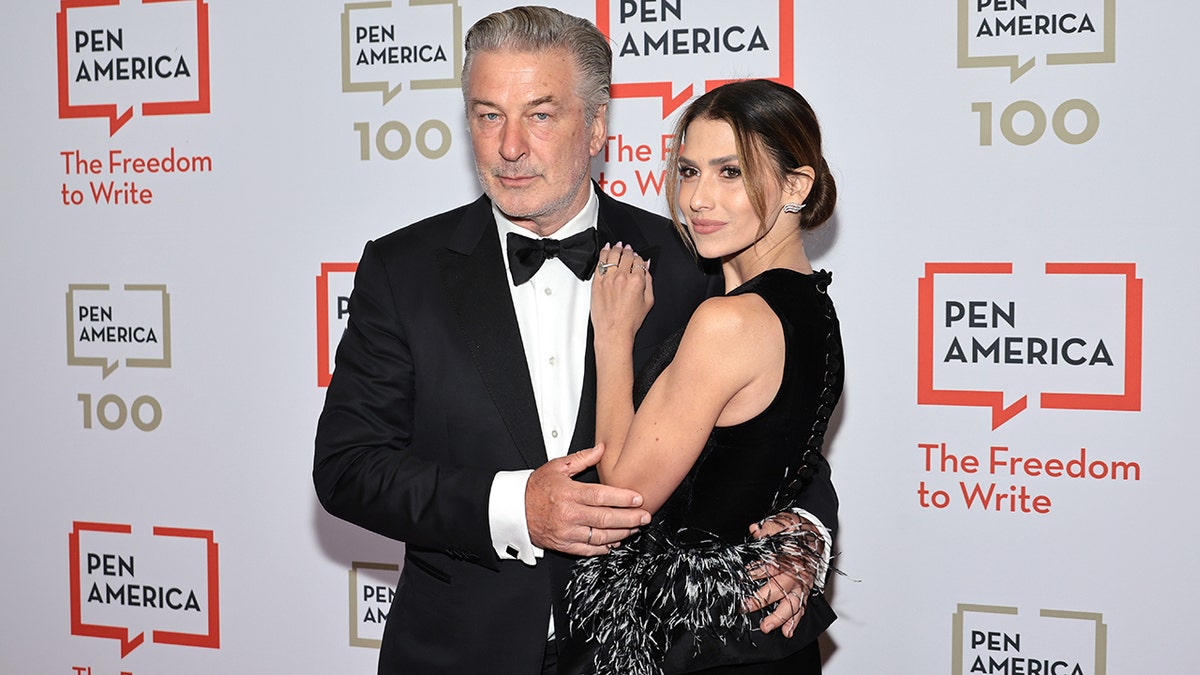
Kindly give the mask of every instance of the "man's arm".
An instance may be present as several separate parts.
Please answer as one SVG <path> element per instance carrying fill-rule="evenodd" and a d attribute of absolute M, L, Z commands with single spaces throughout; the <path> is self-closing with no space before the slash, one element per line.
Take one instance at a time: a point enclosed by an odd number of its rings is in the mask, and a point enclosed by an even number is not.
<path fill-rule="evenodd" d="M 789 529 L 799 527 L 814 533 L 813 541 L 820 550 L 823 563 L 816 571 L 802 564 L 787 568 L 759 569 L 752 571 L 752 577 L 763 581 L 758 593 L 747 601 L 746 608 L 751 610 L 779 603 L 759 624 L 764 634 L 782 628 L 784 636 L 791 637 L 803 617 L 809 595 L 815 590 L 822 590 L 832 553 L 831 546 L 838 527 L 838 499 L 832 482 L 829 464 L 824 458 L 819 456 L 810 481 L 781 507 L 781 512 L 759 523 L 750 524 L 749 531 L 753 537 L 758 538 L 774 535 Z"/>
<path fill-rule="evenodd" d="M 487 519 L 487 500 L 494 471 L 483 468 L 451 465 L 445 448 L 413 447 L 416 382 L 412 350 L 399 317 L 385 263 L 379 258 L 377 244 L 368 242 L 356 273 L 349 322 L 338 348 L 336 366 L 317 427 L 313 476 L 317 497 L 329 513 L 377 533 L 413 544 L 460 553 L 465 557 L 486 555 L 490 547 Z"/>
<path fill-rule="evenodd" d="M 413 349 L 393 297 L 395 289 L 375 244 L 368 244 L 357 269 L 349 323 L 338 349 L 337 363 L 317 430 L 313 477 L 319 500 L 329 513 L 379 534 L 492 566 L 496 558 L 491 537 L 489 499 L 497 470 L 450 461 L 452 456 L 469 458 L 487 449 L 430 447 L 426 438 L 418 448 L 414 435 L 417 388 Z M 650 517 L 635 506 L 641 498 L 632 491 L 576 482 L 569 478 L 599 460 L 598 452 L 551 461 L 531 473 L 520 503 L 508 505 L 507 511 L 524 512 L 533 545 L 579 554 L 596 554 L 607 550 L 605 544 L 618 541 Z"/>

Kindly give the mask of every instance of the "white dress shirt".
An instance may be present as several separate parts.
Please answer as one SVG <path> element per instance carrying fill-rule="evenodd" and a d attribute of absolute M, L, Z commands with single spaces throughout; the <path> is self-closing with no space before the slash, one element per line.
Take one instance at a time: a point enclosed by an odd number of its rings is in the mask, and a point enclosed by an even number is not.
<path fill-rule="evenodd" d="M 548 259 L 527 283 L 515 287 L 508 271 L 507 234 L 511 232 L 536 239 L 532 232 L 513 223 L 493 206 L 493 211 L 499 230 L 507 277 L 535 397 L 537 411 L 548 459 L 562 457 L 568 453 L 577 417 L 582 391 L 590 306 L 590 282 L 580 280 L 558 259 Z M 530 541 L 525 511 L 525 487 L 532 470 L 498 472 L 494 479 L 489 498 L 489 519 L 494 550 L 501 559 L 518 559 L 531 566 L 545 553 Z M 583 210 L 552 235 L 556 239 L 564 239 L 596 225 L 599 202 L 594 190 Z"/>

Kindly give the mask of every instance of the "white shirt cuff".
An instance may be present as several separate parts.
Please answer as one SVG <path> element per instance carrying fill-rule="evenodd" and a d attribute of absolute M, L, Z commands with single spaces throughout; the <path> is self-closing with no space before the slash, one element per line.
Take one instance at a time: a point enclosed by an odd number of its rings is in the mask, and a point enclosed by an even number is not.
<path fill-rule="evenodd" d="M 792 508 L 791 511 L 814 526 L 823 539 L 824 543 L 821 568 L 816 576 L 813 588 L 817 591 L 823 591 L 828 573 L 832 547 L 832 539 L 829 531 L 820 520 L 806 510 L 799 508 Z"/>
<path fill-rule="evenodd" d="M 488 509 L 490 532 L 494 550 L 501 560 L 519 560 L 532 567 L 545 552 L 531 543 L 528 531 L 525 508 L 525 493 L 527 481 L 533 470 L 501 471 L 495 475 L 489 495 Z"/>

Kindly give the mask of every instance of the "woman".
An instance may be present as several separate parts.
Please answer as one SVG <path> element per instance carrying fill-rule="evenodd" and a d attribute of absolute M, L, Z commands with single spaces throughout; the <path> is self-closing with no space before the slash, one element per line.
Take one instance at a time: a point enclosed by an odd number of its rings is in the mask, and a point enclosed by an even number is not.
<path fill-rule="evenodd" d="M 834 618 L 820 593 L 830 541 L 823 526 L 836 527 L 836 499 L 821 450 L 825 428 L 842 389 L 840 327 L 826 291 L 831 275 L 811 269 L 801 232 L 821 225 L 832 214 L 837 192 L 822 153 L 819 127 L 810 105 L 793 89 L 764 80 L 735 82 L 710 91 L 690 105 L 677 124 L 668 182 L 668 203 L 678 231 L 699 257 L 720 261 L 727 293 L 702 303 L 680 336 L 668 342 L 635 384 L 632 363 L 633 336 L 653 301 L 651 262 L 620 243 L 603 248 L 591 293 L 597 367 L 597 443 L 606 447 L 598 469 L 603 482 L 640 491 L 655 521 L 624 546 L 577 564 L 569 595 L 572 640 L 587 639 L 586 649 L 568 645 L 568 663 L 588 671 L 620 673 L 693 672 L 770 673 L 820 673 L 820 658 L 815 639 Z M 809 582 L 813 594 L 791 593 L 780 602 L 807 604 L 799 626 L 768 633 L 754 630 L 762 613 L 743 607 L 763 566 L 786 567 Z M 747 538 L 744 523 L 776 514 L 782 506 L 793 506 L 797 517 L 770 529 L 771 536 Z"/>

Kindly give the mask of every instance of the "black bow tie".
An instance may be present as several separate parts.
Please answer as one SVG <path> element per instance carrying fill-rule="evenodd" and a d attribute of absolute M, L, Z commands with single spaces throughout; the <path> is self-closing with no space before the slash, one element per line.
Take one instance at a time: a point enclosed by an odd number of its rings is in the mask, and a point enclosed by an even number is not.
<path fill-rule="evenodd" d="M 598 260 L 597 234 L 593 227 L 562 240 L 547 238 L 535 239 L 511 232 L 507 234 L 507 256 L 514 285 L 520 285 L 531 279 L 546 259 L 557 258 L 573 272 L 580 280 L 588 280 Z"/>

